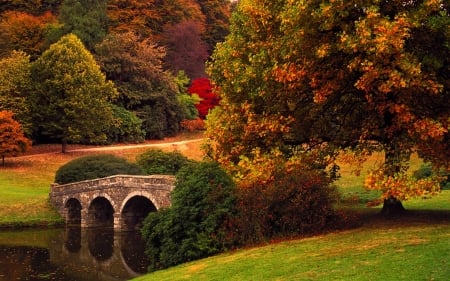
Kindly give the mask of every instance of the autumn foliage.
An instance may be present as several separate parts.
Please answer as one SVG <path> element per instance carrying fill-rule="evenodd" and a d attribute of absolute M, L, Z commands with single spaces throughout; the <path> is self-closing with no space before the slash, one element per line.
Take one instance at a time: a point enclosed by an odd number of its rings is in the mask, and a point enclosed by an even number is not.
<path fill-rule="evenodd" d="M 188 89 L 190 94 L 196 94 L 201 98 L 200 103 L 196 105 L 196 107 L 199 113 L 199 118 L 205 119 L 211 109 L 212 109 L 219 104 L 219 99 L 216 93 L 213 92 L 211 83 L 208 78 L 198 78 L 193 80 L 191 85 Z"/>
<path fill-rule="evenodd" d="M 0 111 L 0 155 L 2 159 L 2 164 L 4 164 L 4 158 L 11 156 L 16 156 L 21 153 L 25 152 L 31 145 L 31 141 L 24 136 L 20 123 L 13 119 L 13 113 L 9 111 Z"/>
<path fill-rule="evenodd" d="M 208 64 L 208 72 L 221 100 L 221 106 L 207 122 L 207 136 L 209 140 L 209 155 L 235 173 L 243 171 L 242 159 L 246 157 L 257 161 L 259 157 L 278 151 L 287 159 L 299 153 L 304 154 L 319 150 L 318 156 L 325 164 L 337 156 L 337 151 L 347 148 L 363 153 L 385 152 L 385 162 L 382 166 L 382 176 L 371 177 L 381 181 L 376 187 L 382 190 L 386 199 L 403 199 L 424 194 L 417 189 L 423 186 L 423 192 L 432 193 L 433 188 L 427 183 L 413 184 L 404 180 L 410 154 L 416 152 L 423 158 L 444 169 L 450 169 L 449 141 L 450 107 L 448 102 L 450 53 L 450 21 L 448 1 L 430 0 L 416 1 L 298 1 L 240 0 L 232 19 L 230 32 L 225 41 L 217 46 Z M 319 170 L 327 165 L 318 165 Z"/>

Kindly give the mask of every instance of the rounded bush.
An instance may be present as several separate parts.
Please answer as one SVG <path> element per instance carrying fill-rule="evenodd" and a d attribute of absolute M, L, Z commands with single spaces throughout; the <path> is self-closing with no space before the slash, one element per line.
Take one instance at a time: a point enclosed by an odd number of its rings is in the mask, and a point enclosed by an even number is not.
<path fill-rule="evenodd" d="M 190 160 L 179 152 L 177 151 L 167 152 L 157 149 L 152 149 L 138 156 L 137 160 L 137 164 L 141 167 L 146 174 L 166 174 L 175 175 L 180 169 L 186 165 L 195 162 Z"/>
<path fill-rule="evenodd" d="M 143 237 L 146 242 L 146 252 L 151 261 L 150 270 L 154 270 L 163 268 L 212 255 L 225 250 L 229 244 L 227 227 L 227 223 L 235 213 L 235 187 L 232 180 L 217 164 L 209 162 L 201 162 L 183 167 L 176 176 L 177 180 L 172 196 L 172 204 L 170 208 L 149 214 L 144 223 L 142 230 Z"/>
<path fill-rule="evenodd" d="M 142 170 L 138 165 L 127 162 L 126 159 L 107 154 L 105 155 L 94 155 L 82 157 L 73 160 L 60 167 L 57 171 L 55 177 L 55 182 L 59 184 L 65 184 L 80 181 L 105 177 L 119 174 L 132 175 L 142 175 L 144 174 Z"/>

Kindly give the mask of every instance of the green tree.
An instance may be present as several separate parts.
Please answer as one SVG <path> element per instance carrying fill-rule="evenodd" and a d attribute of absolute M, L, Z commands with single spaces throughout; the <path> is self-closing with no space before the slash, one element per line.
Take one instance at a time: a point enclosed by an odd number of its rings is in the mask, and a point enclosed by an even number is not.
<path fill-rule="evenodd" d="M 4 111 L 0 111 L 0 156 L 2 159 L 2 165 L 4 165 L 4 161 L 5 157 L 10 156 L 16 156 L 21 153 L 25 152 L 31 145 L 31 141 L 25 137 L 21 127 L 20 123 L 13 119 L 14 114 L 10 111 L 2 110 Z"/>
<path fill-rule="evenodd" d="M 50 42 L 57 42 L 61 36 L 71 33 L 75 34 L 85 45 L 91 52 L 94 48 L 95 44 L 100 43 L 107 33 L 108 23 L 108 19 L 106 11 L 107 9 L 107 0 L 101 0 L 93 1 L 89 0 L 63 0 L 59 12 L 59 21 L 62 23 L 58 27 L 53 29 L 49 35 Z"/>
<path fill-rule="evenodd" d="M 30 56 L 21 51 L 13 51 L 9 56 L 0 60 L 0 110 L 5 110 L 12 111 L 15 115 L 15 117 L 22 126 L 22 128 L 26 134 L 30 134 L 32 121 L 30 116 L 31 110 L 31 106 L 29 98 L 29 94 L 31 89 L 31 69 Z"/>
<path fill-rule="evenodd" d="M 179 88 L 173 75 L 169 72 L 163 69 L 163 59 L 165 55 L 165 50 L 150 39 L 143 39 L 132 32 L 127 33 L 115 34 L 108 35 L 103 42 L 96 47 L 97 58 L 108 79 L 113 80 L 118 89 L 119 95 L 117 103 L 127 109 L 135 113 L 143 122 L 143 128 L 148 138 L 161 138 L 179 133 L 179 123 L 183 117 L 183 110 L 177 99 Z"/>
<path fill-rule="evenodd" d="M 262 154 L 281 153 L 288 158 L 299 151 L 316 155 L 315 165 L 322 168 L 332 164 L 338 151 L 346 147 L 364 156 L 376 151 L 385 151 L 385 164 L 368 179 L 368 184 L 378 182 L 384 193 L 385 212 L 402 208 L 399 199 L 405 199 L 412 194 L 424 195 L 436 191 L 436 185 L 424 184 L 421 189 L 406 179 L 405 172 L 409 155 L 415 149 L 424 157 L 441 166 L 449 167 L 449 135 L 450 107 L 448 102 L 449 92 L 449 2 L 435 0 L 413 1 L 292 1 L 242 0 L 232 18 L 231 32 L 224 43 L 219 45 L 214 54 L 209 68 L 212 79 L 219 86 L 222 108 L 213 115 L 209 123 L 208 136 L 211 140 L 210 152 L 213 158 L 239 171 L 239 163 L 242 156 L 256 158 L 255 150 Z"/>
<path fill-rule="evenodd" d="M 188 87 L 190 80 L 183 71 L 179 71 L 175 79 L 175 82 L 178 88 L 177 99 L 182 109 L 183 113 L 183 119 L 192 120 L 198 118 L 198 111 L 196 107 L 196 104 L 200 103 L 200 99 L 198 95 L 195 94 L 191 95 L 188 91 Z"/>
<path fill-rule="evenodd" d="M 35 124 L 38 133 L 49 136 L 60 141 L 62 145 L 62 152 L 66 151 L 67 142 L 74 142 L 87 141 L 91 142 L 106 141 L 105 131 L 109 128 L 113 120 L 111 101 L 118 95 L 112 81 L 107 81 L 92 55 L 75 35 L 70 34 L 63 37 L 40 56 L 32 65 L 32 77 L 35 82 L 35 87 L 33 104 L 35 107 L 33 111 Z"/>

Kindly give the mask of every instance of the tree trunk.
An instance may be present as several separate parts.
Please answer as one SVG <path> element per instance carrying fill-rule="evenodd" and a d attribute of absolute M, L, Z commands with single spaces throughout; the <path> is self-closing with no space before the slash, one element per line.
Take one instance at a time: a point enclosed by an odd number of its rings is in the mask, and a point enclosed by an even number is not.
<path fill-rule="evenodd" d="M 67 142 L 64 138 L 62 141 L 62 151 L 60 152 L 65 153 L 66 153 L 67 147 Z"/>
<path fill-rule="evenodd" d="M 384 200 L 384 202 L 383 207 L 381 211 L 382 214 L 387 216 L 391 216 L 398 215 L 404 212 L 406 210 L 405 209 L 402 204 L 401 201 L 394 197 L 390 197 Z"/>

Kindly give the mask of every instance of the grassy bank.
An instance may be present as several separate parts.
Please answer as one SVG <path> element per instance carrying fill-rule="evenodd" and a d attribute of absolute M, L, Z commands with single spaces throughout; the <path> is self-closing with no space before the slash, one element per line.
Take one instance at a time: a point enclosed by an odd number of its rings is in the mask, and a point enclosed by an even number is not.
<path fill-rule="evenodd" d="M 365 225 L 356 229 L 291 241 L 273 244 L 231 252 L 156 272 L 134 279 L 135 281 L 158 280 L 206 280 L 266 280 L 373 280 L 446 280 L 450 274 L 450 224 L 448 212 L 444 214 L 413 212 L 408 216 L 397 219 L 386 220 L 375 215 L 366 217 Z M 443 197 L 450 199 L 450 194 L 448 190 Z M 448 199 L 447 210 L 450 208 Z"/>

